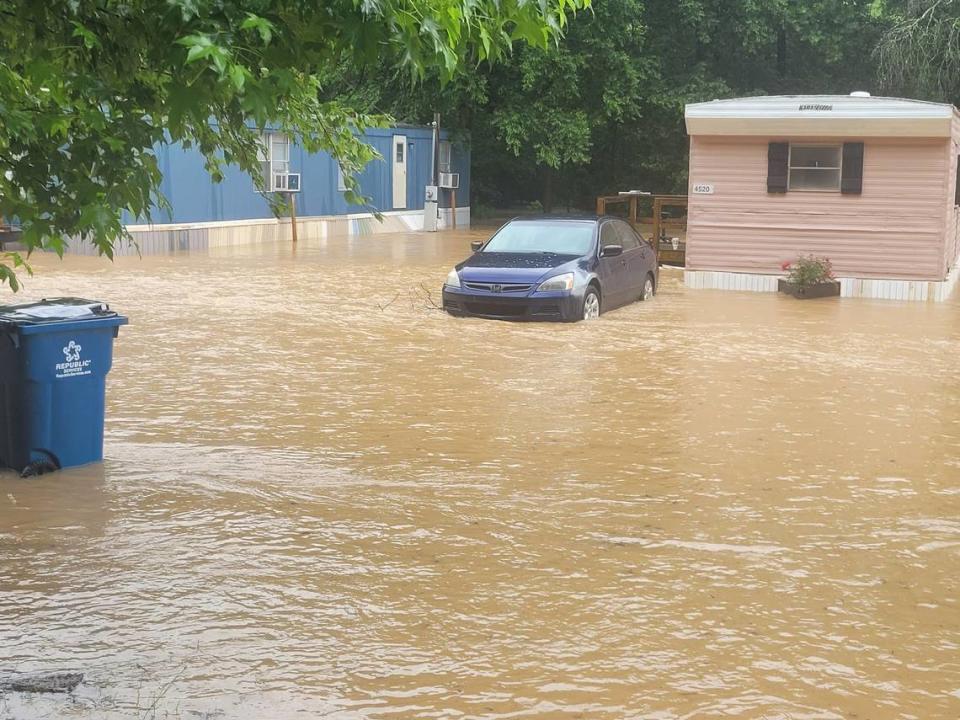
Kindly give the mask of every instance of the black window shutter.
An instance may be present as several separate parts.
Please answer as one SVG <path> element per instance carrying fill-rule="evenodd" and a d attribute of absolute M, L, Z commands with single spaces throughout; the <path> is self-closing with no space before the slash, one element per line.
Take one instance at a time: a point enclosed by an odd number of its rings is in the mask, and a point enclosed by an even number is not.
<path fill-rule="evenodd" d="M 841 193 L 846 194 L 862 194 L 863 161 L 864 147 L 863 142 L 843 143 L 842 162 Z"/>
<path fill-rule="evenodd" d="M 956 184 L 955 193 L 955 205 L 960 206 L 960 157 L 958 157 L 957 160 Z"/>
<path fill-rule="evenodd" d="M 789 143 L 783 142 L 771 142 L 768 146 L 768 166 L 767 187 L 768 193 L 787 193 L 788 175 Z"/>

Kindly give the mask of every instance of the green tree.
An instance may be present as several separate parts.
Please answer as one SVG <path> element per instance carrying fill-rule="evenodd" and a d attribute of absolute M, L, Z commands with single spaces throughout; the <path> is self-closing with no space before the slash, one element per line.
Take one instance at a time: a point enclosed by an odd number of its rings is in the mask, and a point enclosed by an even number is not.
<path fill-rule="evenodd" d="M 758 94 L 835 93 L 877 89 L 872 53 L 898 2 L 931 2 L 926 0 L 643 0 L 605 0 L 575 19 L 560 46 L 522 47 L 494 68 L 469 71 L 444 87 L 434 72 L 417 89 L 398 81 L 394 68 L 380 68 L 373 73 L 344 73 L 336 93 L 363 96 L 368 111 L 384 111 L 410 122 L 428 122 L 435 110 L 442 112 L 445 125 L 468 130 L 472 144 L 472 205 L 506 206 L 539 200 L 548 208 L 555 202 L 590 210 L 595 195 L 629 188 L 682 193 L 686 185 L 688 143 L 683 118 L 684 104 L 716 98 Z"/>
<path fill-rule="evenodd" d="M 894 22 L 884 34 L 876 50 L 879 77 L 883 87 L 889 92 L 923 99 L 955 103 L 960 102 L 960 3 L 955 0 L 907 0 L 903 2 L 884 2 L 883 6 Z"/>
<path fill-rule="evenodd" d="M 575 20 L 559 47 L 523 47 L 489 72 L 470 72 L 442 90 L 436 80 L 423 85 L 423 92 L 394 91 L 395 83 L 381 81 L 369 108 L 387 110 L 408 121 L 426 121 L 435 108 L 444 112 L 450 123 L 470 130 L 473 146 L 472 203 L 484 205 L 503 205 L 540 199 L 548 210 L 555 200 L 589 210 L 595 195 L 630 188 L 667 192 L 684 191 L 688 150 L 682 111 L 686 103 L 739 95 L 872 90 L 876 84 L 870 55 L 885 24 L 884 13 L 875 0 L 692 0 L 674 3 L 654 0 L 606 0 Z"/>
<path fill-rule="evenodd" d="M 333 98 L 324 88 L 343 68 L 390 67 L 417 79 L 428 75 L 447 83 L 463 69 L 502 60 L 517 40 L 545 48 L 561 35 L 570 14 L 590 4 L 587 0 L 261 0 L 8 0 L 2 4 L 0 75 L 0 216 L 18 219 L 26 248 L 63 252 L 68 237 L 87 238 L 107 257 L 126 235 L 120 220 L 123 210 L 142 217 L 164 201 L 159 192 L 161 176 L 153 150 L 158 144 L 178 142 L 199 148 L 214 179 L 220 177 L 224 164 L 235 163 L 256 178 L 258 131 L 269 123 L 296 137 L 310 151 L 328 150 L 340 160 L 349 184 L 348 200 L 360 201 L 352 175 L 375 155 L 355 134 L 386 118 L 359 110 L 354 98 Z M 0 255 L 0 280 L 17 289 L 15 269 L 24 262 L 18 254 Z"/>
<path fill-rule="evenodd" d="M 543 206 L 548 212 L 553 209 L 557 174 L 565 180 L 564 186 L 568 188 L 571 171 L 591 163 L 597 142 L 609 131 L 636 121 L 641 117 L 645 83 L 650 71 L 649 59 L 643 52 L 645 29 L 641 19 L 643 6 L 640 0 L 610 0 L 598 5 L 590 16 L 578 19 L 563 44 L 556 48 L 522 48 L 511 63 L 495 70 L 488 117 L 494 134 L 518 162 L 528 165 L 541 180 Z"/>

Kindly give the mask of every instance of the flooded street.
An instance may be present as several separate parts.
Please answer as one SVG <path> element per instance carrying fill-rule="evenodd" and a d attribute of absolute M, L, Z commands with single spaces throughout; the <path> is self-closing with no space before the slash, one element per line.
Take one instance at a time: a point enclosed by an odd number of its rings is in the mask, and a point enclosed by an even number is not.
<path fill-rule="evenodd" d="M 435 309 L 444 276 L 481 232 L 332 239 L 168 257 L 39 259 L 17 302 L 67 294 L 104 299 L 132 320 L 121 332 L 109 377 L 105 464 L 29 480 L 0 473 L 0 672 L 76 669 L 87 675 L 73 697 L 0 694 L 0 718 L 650 718 L 957 718 L 960 708 L 960 300 L 939 305 L 850 299 L 801 302 L 777 295 L 687 290 L 675 270 L 664 271 L 659 296 L 587 323 L 560 325 L 453 319 Z"/>

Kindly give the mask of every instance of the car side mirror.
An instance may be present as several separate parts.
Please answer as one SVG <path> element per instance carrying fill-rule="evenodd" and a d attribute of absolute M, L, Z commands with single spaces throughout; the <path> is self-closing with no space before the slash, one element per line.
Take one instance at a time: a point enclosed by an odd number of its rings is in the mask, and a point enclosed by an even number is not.
<path fill-rule="evenodd" d="M 614 257 L 622 255 L 623 251 L 623 247 L 620 245 L 607 245 L 602 248 L 601 253 L 601 257 Z"/>
<path fill-rule="evenodd" d="M 482 241 L 472 241 L 470 244 L 471 250 L 475 252 L 479 252 L 482 248 L 484 244 Z"/>

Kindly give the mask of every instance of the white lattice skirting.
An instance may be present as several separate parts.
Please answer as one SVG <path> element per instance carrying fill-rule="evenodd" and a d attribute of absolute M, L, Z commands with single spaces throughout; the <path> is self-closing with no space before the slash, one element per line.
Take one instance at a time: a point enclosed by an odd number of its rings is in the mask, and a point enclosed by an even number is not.
<path fill-rule="evenodd" d="M 941 302 L 948 299 L 956 286 L 960 273 L 955 266 L 944 281 L 922 281 L 883 279 L 839 278 L 842 297 L 852 297 L 929 302 Z M 777 292 L 777 282 L 781 275 L 773 275 L 712 271 L 684 270 L 684 281 L 687 287 L 698 289 L 712 289 L 759 292 Z"/>
<path fill-rule="evenodd" d="M 165 254 L 180 251 L 202 251 L 212 249 L 290 241 L 292 228 L 289 218 L 270 218 L 264 219 L 126 226 L 143 255 Z M 368 213 L 332 216 L 317 216 L 297 217 L 298 235 L 301 239 L 358 236 L 397 232 L 419 231 L 423 229 L 423 210 L 418 210 L 384 212 L 380 222 Z M 71 240 L 67 252 L 83 255 L 95 255 L 96 251 L 90 244 Z M 470 207 L 463 207 L 456 210 L 457 229 L 470 228 Z M 444 229 L 452 226 L 452 210 L 441 208 L 438 227 Z M 124 245 L 116 248 L 116 255 L 137 255 L 137 248 Z"/>

